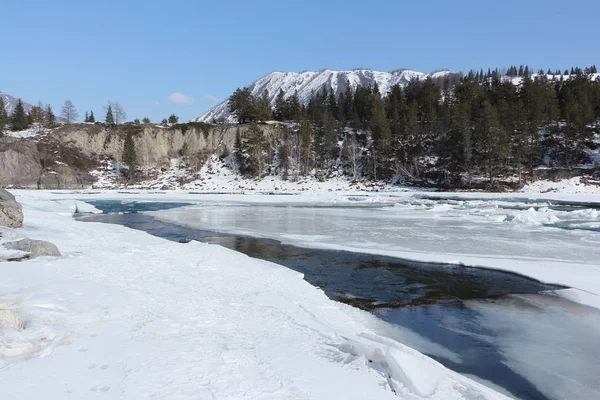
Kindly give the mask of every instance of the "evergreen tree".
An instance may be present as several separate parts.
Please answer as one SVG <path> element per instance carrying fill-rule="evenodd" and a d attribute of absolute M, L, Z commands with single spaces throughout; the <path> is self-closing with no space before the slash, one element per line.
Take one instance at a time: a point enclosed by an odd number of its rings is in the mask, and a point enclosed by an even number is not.
<path fill-rule="evenodd" d="M 148 117 L 144 117 L 142 120 L 142 123 L 145 124 L 150 124 L 151 122 L 151 121 Z"/>
<path fill-rule="evenodd" d="M 112 105 L 108 103 L 107 110 L 105 119 L 105 123 L 108 125 L 115 125 L 114 114 L 113 115 Z"/>
<path fill-rule="evenodd" d="M 85 115 L 84 122 L 90 122 L 89 119 L 89 115 L 87 111 L 86 110 Z"/>
<path fill-rule="evenodd" d="M 479 108 L 478 124 L 477 129 L 478 149 L 481 165 L 486 166 L 488 176 L 491 185 L 497 173 L 497 168 L 503 159 L 506 157 L 508 148 L 506 134 L 499 121 L 496 108 L 487 99 L 482 102 L 480 110 Z"/>
<path fill-rule="evenodd" d="M 271 119 L 272 115 L 272 111 L 270 99 L 268 90 L 266 88 L 259 99 L 254 99 L 255 106 L 256 112 L 256 119 L 262 121 L 267 121 Z"/>
<path fill-rule="evenodd" d="M 6 111 L 6 107 L 3 99 L 0 95 L 0 135 L 1 137 L 6 126 L 9 122 L 9 118 L 7 113 Z"/>
<path fill-rule="evenodd" d="M 290 163 L 290 157 L 287 140 L 288 140 L 287 135 L 284 135 L 282 140 L 278 148 L 278 154 L 279 166 L 283 173 L 282 177 L 283 181 L 288 179 Z"/>
<path fill-rule="evenodd" d="M 287 108 L 287 104 L 284 91 L 280 88 L 277 96 L 275 102 L 275 106 L 273 114 L 275 120 L 282 121 L 286 120 L 288 116 Z"/>
<path fill-rule="evenodd" d="M 30 124 L 24 109 L 24 105 L 21 99 L 18 99 L 16 107 L 11 116 L 12 129 L 16 131 L 24 130 L 29 128 Z"/>
<path fill-rule="evenodd" d="M 237 167 L 236 173 L 237 172 L 241 174 L 245 174 L 246 170 L 246 165 L 244 152 L 244 148 L 239 127 L 236 132 L 235 140 L 234 145 L 234 158 L 235 166 L 234 171 Z"/>
<path fill-rule="evenodd" d="M 47 104 L 45 111 L 45 126 L 48 127 L 53 127 L 56 123 L 56 117 L 54 113 L 50 104 Z"/>
<path fill-rule="evenodd" d="M 179 119 L 179 117 L 175 114 L 171 114 L 168 119 L 168 123 L 171 124 L 177 124 Z"/>
<path fill-rule="evenodd" d="M 135 175 L 135 170 L 137 166 L 137 157 L 136 152 L 135 145 L 132 134 L 130 132 L 125 138 L 122 156 L 123 161 L 129 168 L 128 178 L 133 179 Z"/>
<path fill-rule="evenodd" d="M 266 151 L 267 151 L 268 143 L 264 135 L 264 132 L 253 122 L 248 128 L 247 133 L 246 131 L 247 139 L 243 144 L 245 152 L 248 154 L 247 163 L 247 171 L 253 175 L 258 177 L 262 176 L 265 168 L 267 156 Z"/>
<path fill-rule="evenodd" d="M 32 107 L 29 113 L 28 117 L 28 122 L 31 124 L 35 123 L 39 124 L 43 124 L 45 119 L 45 115 L 42 103 L 40 102 L 39 101 L 37 105 Z"/>
<path fill-rule="evenodd" d="M 256 102 L 249 89 L 248 88 L 238 89 L 230 96 L 228 103 L 229 111 L 236 116 L 238 123 L 245 123 L 255 121 L 257 117 L 256 112 Z"/>
<path fill-rule="evenodd" d="M 94 113 L 93 111 L 90 111 L 90 113 L 89 117 L 88 122 L 94 123 L 96 122 L 95 118 Z"/>

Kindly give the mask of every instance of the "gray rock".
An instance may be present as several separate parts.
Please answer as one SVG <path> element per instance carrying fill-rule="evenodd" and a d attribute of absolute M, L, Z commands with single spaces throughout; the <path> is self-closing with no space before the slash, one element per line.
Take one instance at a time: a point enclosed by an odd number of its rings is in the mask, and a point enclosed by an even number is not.
<path fill-rule="evenodd" d="M 10 141 L 6 140 L 0 141 L 0 187 L 6 187 L 10 186 L 20 188 L 37 189 L 40 175 L 42 170 L 40 162 L 41 157 L 39 153 L 35 142 L 23 140 L 17 141 Z"/>
<path fill-rule="evenodd" d="M 16 312 L 12 310 L 6 309 L 0 309 L 0 328 L 13 328 L 21 330 L 24 329 L 25 324 L 24 320 L 21 315 Z"/>
<path fill-rule="evenodd" d="M 32 259 L 43 256 L 61 256 L 60 252 L 56 245 L 46 241 L 27 239 L 23 239 L 15 242 L 4 243 L 4 248 L 12 250 L 18 250 L 23 251 L 29 253 L 29 259 Z"/>
<path fill-rule="evenodd" d="M 22 227 L 23 221 L 23 216 L 22 209 L 21 205 L 17 202 L 12 194 L 5 190 L 0 189 L 0 226 L 5 226 L 11 228 L 17 228 Z"/>

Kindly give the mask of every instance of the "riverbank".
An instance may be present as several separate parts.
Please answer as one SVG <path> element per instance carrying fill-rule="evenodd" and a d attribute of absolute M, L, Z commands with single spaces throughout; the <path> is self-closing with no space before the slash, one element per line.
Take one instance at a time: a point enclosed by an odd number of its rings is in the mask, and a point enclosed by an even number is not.
<path fill-rule="evenodd" d="M 49 398 L 181 398 L 326 399 L 330 398 L 383 399 L 395 398 L 393 392 L 414 398 L 476 398 L 499 399 L 503 396 L 452 371 L 400 343 L 377 336 L 368 327 L 381 322 L 370 314 L 331 300 L 302 279 L 302 275 L 272 263 L 256 260 L 218 246 L 197 243 L 179 244 L 114 225 L 77 222 L 71 218 L 78 200 L 91 194 L 18 191 L 17 198 L 24 206 L 25 224 L 20 233 L 56 243 L 64 256 L 60 258 L 42 258 L 21 263 L 0 263 L 4 276 L 0 284 L 0 303 L 21 312 L 26 322 L 26 330 L 4 332 L 0 344 L 0 390 L 8 398 L 28 399 Z M 118 195 L 106 193 L 99 196 L 125 198 L 138 195 Z"/>

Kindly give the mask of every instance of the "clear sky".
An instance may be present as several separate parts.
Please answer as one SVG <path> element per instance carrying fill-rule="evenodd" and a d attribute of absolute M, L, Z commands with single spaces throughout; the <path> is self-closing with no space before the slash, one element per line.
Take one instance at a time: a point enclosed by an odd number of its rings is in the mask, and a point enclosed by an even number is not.
<path fill-rule="evenodd" d="M 93 110 L 98 117 L 108 99 L 123 103 L 129 119 L 147 116 L 156 122 L 174 112 L 184 120 L 198 116 L 241 87 L 273 71 L 368 68 L 389 71 L 402 67 L 425 72 L 445 68 L 457 71 L 527 64 L 536 69 L 582 67 L 600 63 L 598 24 L 600 0 L 526 2 L 509 0 L 493 1 L 415 1 L 389 0 L 301 1 L 249 0 L 185 1 L 119 0 L 92 1 L 52 0 L 0 0 L 0 30 L 2 37 L 0 56 L 0 90 L 31 103 L 50 103 L 57 112 L 65 99 L 71 99 L 83 116 L 84 110 Z"/>

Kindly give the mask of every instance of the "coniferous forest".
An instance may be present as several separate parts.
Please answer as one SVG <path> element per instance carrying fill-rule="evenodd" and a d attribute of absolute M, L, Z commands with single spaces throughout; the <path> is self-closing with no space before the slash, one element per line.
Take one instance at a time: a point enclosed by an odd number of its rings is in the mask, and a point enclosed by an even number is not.
<path fill-rule="evenodd" d="M 492 184 L 501 181 L 523 184 L 539 166 L 568 169 L 590 164 L 590 152 L 597 151 L 600 114 L 600 83 L 595 65 L 585 69 L 529 71 L 528 67 L 513 66 L 504 71 L 471 71 L 467 74 L 450 74 L 444 79 L 413 80 L 404 87 L 394 86 L 385 94 L 376 86 L 359 86 L 354 91 L 349 87 L 336 95 L 331 88 L 313 94 L 307 105 L 301 104 L 296 93 L 278 92 L 273 108 L 266 91 L 261 97 L 253 97 L 247 88 L 236 90 L 229 99 L 229 108 L 240 124 L 274 120 L 289 122 L 279 143 L 269 143 L 260 126 L 255 124 L 236 143 L 235 167 L 243 173 L 261 176 L 269 165 L 274 166 L 286 176 L 291 169 L 300 174 L 325 174 L 336 171 L 355 178 L 386 180 L 397 178 L 412 182 L 431 181 L 454 187 L 466 186 L 477 179 Z"/>

